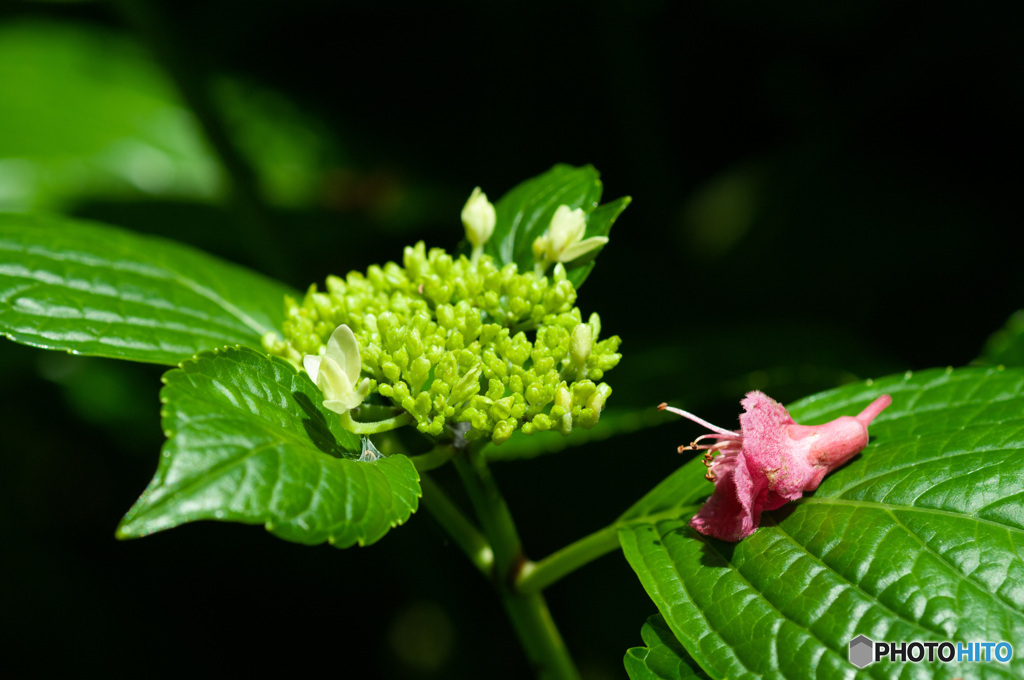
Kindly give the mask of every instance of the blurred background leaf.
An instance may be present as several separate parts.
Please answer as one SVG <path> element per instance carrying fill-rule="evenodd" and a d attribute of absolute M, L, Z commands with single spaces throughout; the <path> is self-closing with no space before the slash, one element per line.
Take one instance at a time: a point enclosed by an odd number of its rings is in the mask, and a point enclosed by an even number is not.
<path fill-rule="evenodd" d="M 205 143 L 196 120 L 180 102 L 169 80 L 134 41 L 108 29 L 38 21 L 17 21 L 0 26 L 0 106 L 0 210 L 64 209 L 86 198 L 136 199 L 157 197 L 212 201 L 224 190 L 221 169 Z"/>
<path fill-rule="evenodd" d="M 975 363 L 986 365 L 999 365 L 1019 367 L 1024 366 L 1024 310 L 1019 310 L 1010 317 L 1005 326 L 991 335 L 986 343 L 982 354 Z"/>
<path fill-rule="evenodd" d="M 1016 21 L 998 5 L 841 3 L 663 2 L 384 3 L 259 0 L 247 3 L 125 2 L 0 3 L 0 200 L 7 211 L 41 208 L 171 237 L 280 279 L 293 288 L 394 258 L 414 239 L 452 249 L 463 236 L 458 212 L 475 185 L 496 196 L 557 163 L 594 164 L 610 197 L 632 195 L 578 301 L 583 313 L 600 312 L 604 334 L 623 336 L 623 363 L 608 375 L 611 410 L 636 415 L 669 400 L 720 424 L 734 422 L 742 393 L 758 387 L 784 403 L 859 378 L 973 361 L 987 336 L 1023 304 L 1018 197 L 1024 103 L 1013 87 L 1024 65 Z M 367 660 L 366 677 L 410 678 L 527 677 L 528 670 L 488 589 L 423 513 L 370 549 L 335 551 L 289 545 L 254 529 L 199 523 L 141 541 L 115 542 L 116 523 L 154 473 L 160 442 L 157 369 L 36 351 L 2 342 L 0 511 L 5 517 L 1 596 L 14 654 L 44 670 L 127 674 L 153 662 L 157 639 L 176 652 L 160 659 L 167 673 L 256 666 L 246 644 L 276 634 L 260 662 L 294 663 L 294 648 L 331 648 L 339 658 Z M 534 559 L 612 521 L 681 464 L 678 429 L 658 426 L 494 468 Z M 652 609 L 625 560 L 610 555 L 550 590 L 551 609 L 588 679 L 622 678 L 622 656 Z M 238 156 L 231 166 L 207 133 L 211 115 Z M 239 176 L 251 188 L 251 205 L 237 201 Z M 206 120 L 184 101 L 205 100 Z"/>

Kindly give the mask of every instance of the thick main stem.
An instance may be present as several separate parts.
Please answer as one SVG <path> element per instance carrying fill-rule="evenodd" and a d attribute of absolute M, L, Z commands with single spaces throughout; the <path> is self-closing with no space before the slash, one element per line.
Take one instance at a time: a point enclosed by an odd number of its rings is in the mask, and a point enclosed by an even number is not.
<path fill-rule="evenodd" d="M 452 460 L 466 488 L 482 527 L 494 551 L 494 583 L 515 631 L 540 680 L 578 680 L 579 675 L 551 616 L 541 593 L 524 594 L 517 591 L 515 583 L 518 572 L 526 561 L 512 516 L 478 447 L 466 446 Z"/>

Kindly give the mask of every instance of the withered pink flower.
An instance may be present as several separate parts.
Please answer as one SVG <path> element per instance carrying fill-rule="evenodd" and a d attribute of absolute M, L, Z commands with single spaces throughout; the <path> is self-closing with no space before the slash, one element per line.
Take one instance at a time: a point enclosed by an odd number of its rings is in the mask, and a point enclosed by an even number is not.
<path fill-rule="evenodd" d="M 713 494 L 698 513 L 690 520 L 690 525 L 702 534 L 733 542 L 749 536 L 758 527 L 762 512 L 776 509 L 818 487 L 825 475 L 842 465 L 863 449 L 868 443 L 868 427 L 874 418 L 892 402 L 889 395 L 880 396 L 856 416 L 843 416 L 822 425 L 806 426 L 797 424 L 783 406 L 758 390 L 747 394 L 741 403 L 744 408 L 738 433 L 718 427 L 688 412 L 661 404 L 658 408 L 678 414 L 706 427 L 713 432 L 701 436 L 688 446 L 681 446 L 678 450 L 703 450 L 708 479 L 715 484 Z"/>

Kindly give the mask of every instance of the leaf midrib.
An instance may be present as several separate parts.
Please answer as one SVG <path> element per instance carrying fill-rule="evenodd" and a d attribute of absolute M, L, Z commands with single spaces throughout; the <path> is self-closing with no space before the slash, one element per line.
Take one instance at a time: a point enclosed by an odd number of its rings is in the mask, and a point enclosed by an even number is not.
<path fill-rule="evenodd" d="M 823 492 L 830 495 L 821 495 L 821 499 L 837 497 L 854 491 L 860 488 L 883 479 L 890 474 L 932 463 L 963 456 L 973 456 L 979 453 L 989 453 L 1002 452 L 1013 453 L 1021 450 L 1017 448 L 1009 448 L 1005 446 L 999 446 L 986 449 L 981 448 L 967 451 L 947 452 L 941 452 L 935 456 L 927 458 L 911 461 L 905 464 L 894 466 L 851 480 L 849 485 L 837 488 L 828 488 Z"/>

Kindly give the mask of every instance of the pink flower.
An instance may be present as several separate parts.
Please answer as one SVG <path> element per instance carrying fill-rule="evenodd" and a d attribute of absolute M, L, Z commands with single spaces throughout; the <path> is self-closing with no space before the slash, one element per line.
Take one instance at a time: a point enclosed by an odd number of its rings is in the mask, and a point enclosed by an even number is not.
<path fill-rule="evenodd" d="M 702 508 L 690 521 L 690 525 L 702 534 L 733 542 L 749 536 L 758 526 L 762 512 L 776 509 L 818 487 L 825 475 L 842 465 L 863 449 L 868 443 L 868 424 L 892 402 L 889 395 L 880 396 L 855 417 L 843 416 L 822 425 L 806 426 L 796 424 L 783 406 L 761 392 L 755 391 L 747 394 L 741 402 L 745 410 L 740 416 L 741 431 L 736 432 L 717 427 L 687 412 L 661 404 L 659 408 L 681 415 L 714 431 L 700 437 L 688 446 L 681 446 L 678 450 L 705 450 L 704 461 L 708 468 L 707 479 L 714 482 L 714 492 Z M 717 440 L 713 443 L 700 443 L 704 440 Z"/>

